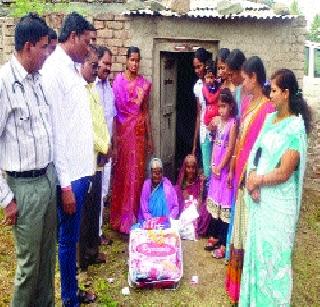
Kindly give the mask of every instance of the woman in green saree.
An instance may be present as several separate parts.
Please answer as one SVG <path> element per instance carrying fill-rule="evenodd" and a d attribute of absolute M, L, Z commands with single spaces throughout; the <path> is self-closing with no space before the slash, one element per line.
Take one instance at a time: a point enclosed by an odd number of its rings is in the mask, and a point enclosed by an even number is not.
<path fill-rule="evenodd" d="M 284 69 L 276 72 L 271 79 L 271 99 L 277 111 L 268 115 L 265 121 L 260 135 L 257 140 L 249 157 L 248 166 L 248 175 L 246 197 L 249 213 L 248 229 L 240 294 L 239 306 L 290 306 L 292 280 L 291 259 L 297 223 L 300 209 L 307 148 L 307 139 L 306 134 L 309 129 L 310 115 L 308 107 L 302 96 L 295 76 L 292 71 Z"/>

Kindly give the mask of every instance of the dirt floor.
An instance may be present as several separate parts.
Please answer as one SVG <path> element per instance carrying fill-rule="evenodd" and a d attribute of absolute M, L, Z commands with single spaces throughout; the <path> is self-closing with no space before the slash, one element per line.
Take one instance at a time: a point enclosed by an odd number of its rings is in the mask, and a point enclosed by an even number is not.
<path fill-rule="evenodd" d="M 223 261 L 212 258 L 210 253 L 203 250 L 205 239 L 194 242 L 188 241 L 183 241 L 184 263 L 184 276 L 178 290 L 130 290 L 130 296 L 124 296 L 120 293 L 122 288 L 128 286 L 128 269 L 127 265 L 128 255 L 128 240 L 113 232 L 107 231 L 108 235 L 112 237 L 114 241 L 113 245 L 102 248 L 108 257 L 108 264 L 90 267 L 88 274 L 81 273 L 79 277 L 82 287 L 88 286 L 96 291 L 99 297 L 98 302 L 92 306 L 196 306 L 230 306 L 228 299 L 224 291 L 224 284 L 225 266 Z M 305 191 L 304 202 L 297 234 L 294 258 L 294 288 L 292 300 L 292 306 L 320 306 L 320 205 L 320 192 Z M 1 226 L 0 231 L 0 306 L 9 306 L 12 290 L 12 283 L 14 276 L 14 248 L 10 229 Z M 57 268 L 56 282 L 57 306 L 61 306 L 59 283 L 59 273 Z M 191 284 L 192 275 L 199 275 L 199 282 L 196 286 Z M 108 282 L 108 278 L 115 278 L 112 283 Z"/>

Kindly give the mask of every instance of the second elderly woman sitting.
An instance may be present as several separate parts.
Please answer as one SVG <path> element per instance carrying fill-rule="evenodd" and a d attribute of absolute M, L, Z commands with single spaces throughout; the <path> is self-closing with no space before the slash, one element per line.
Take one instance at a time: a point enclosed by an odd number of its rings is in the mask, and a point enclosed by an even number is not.
<path fill-rule="evenodd" d="M 163 176 L 162 160 L 156 158 L 152 158 L 150 165 L 151 179 L 146 179 L 143 186 L 142 193 L 140 199 L 139 222 L 141 222 L 157 217 L 163 217 L 176 219 L 179 215 L 179 204 L 178 204 L 176 192 L 169 179 Z"/>

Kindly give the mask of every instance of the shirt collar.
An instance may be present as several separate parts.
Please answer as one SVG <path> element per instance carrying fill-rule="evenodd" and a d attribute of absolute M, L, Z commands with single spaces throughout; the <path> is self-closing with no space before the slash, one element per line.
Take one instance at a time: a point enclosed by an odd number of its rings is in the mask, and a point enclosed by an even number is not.
<path fill-rule="evenodd" d="M 85 85 L 87 89 L 92 90 L 94 86 L 94 83 L 89 83 L 86 81 L 85 80 Z"/>
<path fill-rule="evenodd" d="M 76 73 L 80 80 L 81 84 L 85 85 L 86 83 L 86 82 L 83 77 L 82 77 L 80 72 L 81 64 L 81 63 L 74 62 L 71 58 L 60 45 L 58 45 L 55 50 L 56 56 L 59 60 L 62 65 L 66 66 Z"/>
<path fill-rule="evenodd" d="M 94 82 L 98 85 L 103 85 L 101 86 L 108 85 L 108 81 L 109 83 L 108 79 L 104 80 L 102 80 L 97 77 L 96 81 Z"/>
<path fill-rule="evenodd" d="M 76 64 L 71 58 L 59 44 L 54 51 L 59 59 L 59 60 L 62 64 L 67 66 L 73 69 L 77 66 L 77 62 Z"/>
<path fill-rule="evenodd" d="M 14 78 L 18 80 L 16 81 L 22 82 L 26 79 L 29 79 L 38 80 L 40 74 L 41 73 L 37 72 L 33 74 L 29 74 L 18 60 L 16 56 L 14 54 L 11 59 L 11 67 L 13 71 L 11 72 L 14 74 Z"/>

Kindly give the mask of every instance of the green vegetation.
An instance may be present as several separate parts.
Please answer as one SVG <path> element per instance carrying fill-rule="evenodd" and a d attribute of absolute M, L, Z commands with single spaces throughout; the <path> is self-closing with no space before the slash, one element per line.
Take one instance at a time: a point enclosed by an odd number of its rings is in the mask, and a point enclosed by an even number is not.
<path fill-rule="evenodd" d="M 17 0 L 11 4 L 10 9 L 10 13 L 12 16 L 19 17 L 26 15 L 30 12 L 34 12 L 40 15 L 51 13 L 66 12 L 77 11 L 80 13 L 85 14 L 85 9 L 75 4 L 70 3 L 68 0 L 62 0 L 58 2 L 54 1 L 38 0 Z"/>
<path fill-rule="evenodd" d="M 299 7 L 298 0 L 292 0 L 290 7 L 290 14 L 293 15 L 302 15 L 302 11 L 301 10 Z"/>
<path fill-rule="evenodd" d="M 309 40 L 315 42 L 320 42 L 320 16 L 318 13 L 313 19 L 313 20 L 310 32 L 309 31 L 308 38 Z"/>

